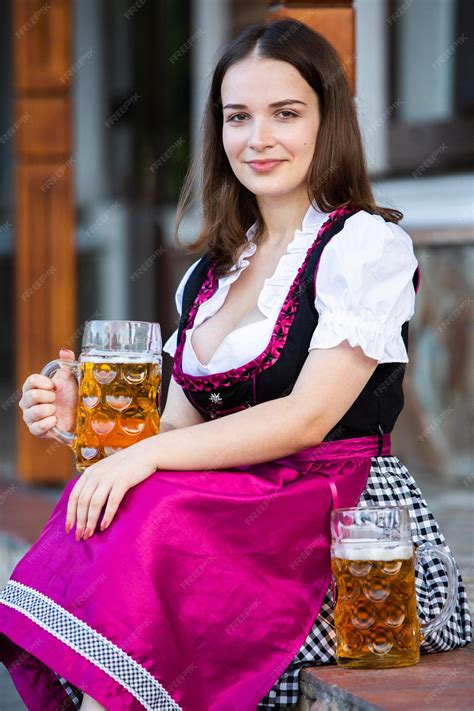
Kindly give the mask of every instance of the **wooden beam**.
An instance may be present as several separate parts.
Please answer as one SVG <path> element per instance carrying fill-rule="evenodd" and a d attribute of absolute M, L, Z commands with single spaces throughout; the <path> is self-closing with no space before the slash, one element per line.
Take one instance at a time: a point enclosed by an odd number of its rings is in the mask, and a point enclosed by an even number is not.
<path fill-rule="evenodd" d="M 340 56 L 352 94 L 355 95 L 355 13 L 352 0 L 267 0 L 268 8 L 265 21 L 270 22 L 287 17 L 300 21 L 321 34 L 332 44 Z"/>
<path fill-rule="evenodd" d="M 15 221 L 15 270 L 16 378 L 18 389 L 30 373 L 39 372 L 45 363 L 58 356 L 60 346 L 75 348 L 74 335 L 76 324 L 76 286 L 75 263 L 71 98 L 71 81 L 76 69 L 72 64 L 71 32 L 72 14 L 72 0 L 51 0 L 47 3 L 36 0 L 13 0 L 14 101 L 15 184 L 16 192 Z M 17 470 L 20 481 L 40 483 L 61 483 L 67 481 L 74 471 L 74 460 L 71 451 L 53 441 L 33 437 L 29 432 L 18 408 L 17 449 Z"/>

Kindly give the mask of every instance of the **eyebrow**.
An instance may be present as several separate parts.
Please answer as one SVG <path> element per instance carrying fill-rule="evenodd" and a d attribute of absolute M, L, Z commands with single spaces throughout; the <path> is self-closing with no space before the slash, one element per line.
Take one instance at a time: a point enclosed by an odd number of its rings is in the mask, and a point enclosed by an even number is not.
<path fill-rule="evenodd" d="M 279 101 L 269 104 L 269 108 L 277 108 L 285 105 L 292 104 L 301 104 L 305 106 L 308 105 L 304 102 L 299 100 L 290 99 L 286 99 L 288 100 L 283 100 Z M 229 108 L 230 109 L 247 109 L 248 107 L 243 104 L 226 104 L 223 109 Z"/>

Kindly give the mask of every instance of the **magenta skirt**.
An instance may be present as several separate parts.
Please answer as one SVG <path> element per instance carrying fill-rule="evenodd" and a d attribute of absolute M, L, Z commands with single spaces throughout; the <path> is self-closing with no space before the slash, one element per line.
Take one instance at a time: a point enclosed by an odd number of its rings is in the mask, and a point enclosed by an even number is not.
<path fill-rule="evenodd" d="M 64 530 L 68 497 L 78 477 L 69 481 L 38 540 L 18 563 L 0 595 L 0 660 L 5 664 L 20 695 L 30 711 L 57 711 L 71 706 L 59 675 L 103 704 L 110 711 L 148 709 L 198 711 L 253 711 L 296 655 L 316 619 L 330 580 L 330 514 L 333 507 L 356 506 L 368 479 L 372 456 L 377 456 L 377 436 L 323 443 L 285 458 L 261 464 L 210 471 L 158 471 L 127 492 L 110 527 L 86 541 L 75 542 L 73 530 L 68 536 Z M 381 454 L 390 454 L 390 435 L 385 434 Z"/>

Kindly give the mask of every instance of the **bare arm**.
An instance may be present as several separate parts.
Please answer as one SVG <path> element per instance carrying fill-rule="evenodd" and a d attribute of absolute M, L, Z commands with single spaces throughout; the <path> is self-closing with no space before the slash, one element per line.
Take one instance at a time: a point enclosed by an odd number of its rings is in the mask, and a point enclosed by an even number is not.
<path fill-rule="evenodd" d="M 269 461 L 320 443 L 352 405 L 376 368 L 377 361 L 366 356 L 359 347 L 352 347 L 345 341 L 333 348 L 311 350 L 291 394 L 208 422 L 190 423 L 177 431 L 167 431 L 146 440 L 157 467 L 161 469 L 179 470 L 196 469 L 200 470 L 224 468 Z"/>
<path fill-rule="evenodd" d="M 291 394 L 208 422 L 196 422 L 202 418 L 188 402 L 184 394 L 176 383 L 172 382 L 166 410 L 163 414 L 164 426 L 159 435 L 149 437 L 90 466 L 76 483 L 69 497 L 66 527 L 67 533 L 77 520 L 76 541 L 81 537 L 86 525 L 90 532 L 94 531 L 100 511 L 107 500 L 107 505 L 103 519 L 110 523 L 126 491 L 160 469 L 171 470 L 207 470 L 222 469 L 273 460 L 321 442 L 352 404 L 376 368 L 377 361 L 366 357 L 360 348 L 353 348 L 344 342 L 333 348 L 311 350 Z"/>
<path fill-rule="evenodd" d="M 172 377 L 170 381 L 165 407 L 161 416 L 160 425 L 160 434 L 169 431 L 203 423 L 204 419 L 196 409 L 191 404 L 184 394 L 181 388 Z"/>

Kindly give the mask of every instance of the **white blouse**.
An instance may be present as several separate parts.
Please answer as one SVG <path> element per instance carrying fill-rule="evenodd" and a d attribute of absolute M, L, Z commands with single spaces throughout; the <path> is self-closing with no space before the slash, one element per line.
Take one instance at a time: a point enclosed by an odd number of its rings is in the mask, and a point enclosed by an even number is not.
<path fill-rule="evenodd" d="M 333 237 L 322 252 L 317 273 L 315 305 L 319 318 L 308 349 L 333 347 L 346 339 L 351 346 L 360 346 L 366 355 L 381 363 L 408 362 L 409 358 L 400 331 L 401 325 L 413 316 L 415 304 L 415 293 L 412 278 L 418 263 L 414 255 L 412 240 L 402 227 L 385 221 L 380 216 L 360 211 L 347 219 L 342 230 Z M 207 365 L 200 362 L 191 343 L 192 333 L 198 326 L 217 312 L 224 302 L 230 286 L 248 266 L 250 257 L 256 252 L 257 245 L 251 240 L 257 226 L 255 222 L 246 233 L 248 244 L 229 274 L 218 280 L 218 288 L 212 297 L 200 305 L 192 329 L 187 330 L 183 356 L 183 371 L 194 376 L 220 372 L 239 367 L 252 360 L 264 350 L 268 344 L 280 310 L 299 268 L 328 214 L 310 205 L 304 217 L 301 230 L 296 230 L 293 239 L 280 259 L 273 275 L 265 281 L 258 299 L 258 308 L 264 319 L 239 327 L 226 336 Z M 177 311 L 181 315 L 184 286 L 199 258 L 187 270 L 181 280 L 175 295 Z M 178 328 L 165 343 L 163 350 L 174 357 Z"/>

